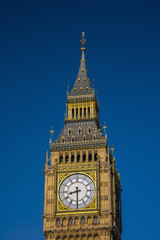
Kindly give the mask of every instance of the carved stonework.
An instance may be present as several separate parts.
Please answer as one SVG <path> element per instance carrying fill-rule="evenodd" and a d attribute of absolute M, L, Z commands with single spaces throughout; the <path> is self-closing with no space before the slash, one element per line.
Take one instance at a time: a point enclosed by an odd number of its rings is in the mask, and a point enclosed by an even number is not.
<path fill-rule="evenodd" d="M 67 95 L 65 122 L 62 131 L 54 143 L 53 138 L 53 128 L 51 131 L 51 138 L 50 151 L 46 153 L 45 173 L 44 196 L 44 212 L 43 217 L 44 225 L 43 229 L 46 240 L 121 240 L 122 225 L 121 220 L 121 191 L 120 176 L 115 166 L 115 160 L 111 152 L 108 145 L 106 137 L 102 133 L 99 117 L 99 105 L 94 88 L 92 89 L 87 73 L 85 61 L 85 41 L 83 32 L 82 37 L 82 56 L 78 75 L 73 88 Z"/>

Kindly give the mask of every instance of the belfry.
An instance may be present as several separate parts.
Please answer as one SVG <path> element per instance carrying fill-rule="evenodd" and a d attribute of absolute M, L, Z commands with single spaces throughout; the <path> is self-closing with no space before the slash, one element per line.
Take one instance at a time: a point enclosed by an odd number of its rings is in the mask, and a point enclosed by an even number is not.
<path fill-rule="evenodd" d="M 114 148 L 109 148 L 107 141 L 106 133 L 103 135 L 100 123 L 99 110 L 99 104 L 96 96 L 94 86 L 92 89 L 87 73 L 85 57 L 85 44 L 84 33 L 82 33 L 82 43 L 81 52 L 82 52 L 79 70 L 76 80 L 71 92 L 68 91 L 66 105 L 65 125 L 55 143 L 51 137 L 49 155 L 47 151 L 46 158 L 45 169 L 43 170 L 45 174 L 44 197 L 44 212 L 43 216 L 44 226 L 43 230 L 46 240 L 120 240 L 122 231 L 121 210 L 121 192 L 120 175 L 115 167 L 115 160 L 113 153 Z M 53 135 L 53 129 L 51 129 L 51 135 Z M 104 126 L 104 133 L 106 130 L 106 126 Z"/>

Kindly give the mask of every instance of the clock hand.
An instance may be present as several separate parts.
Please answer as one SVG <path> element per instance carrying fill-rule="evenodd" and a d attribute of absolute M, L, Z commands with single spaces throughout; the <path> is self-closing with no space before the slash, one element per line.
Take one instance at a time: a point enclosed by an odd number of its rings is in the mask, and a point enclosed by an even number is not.
<path fill-rule="evenodd" d="M 77 203 L 77 210 L 78 208 L 78 194 L 79 190 L 78 192 L 78 187 L 76 187 L 76 191 Z"/>
<path fill-rule="evenodd" d="M 79 190 L 77 186 L 75 191 L 69 192 L 70 196 L 71 195 L 75 193 L 76 193 L 76 198 L 77 202 L 76 200 L 77 206 L 77 210 L 78 208 L 78 193 L 82 191 L 81 190 L 80 188 Z"/>
<path fill-rule="evenodd" d="M 76 187 L 76 190 L 72 192 L 69 192 L 70 196 L 71 195 L 75 193 L 77 193 L 77 188 L 79 187 Z M 82 191 L 80 190 L 79 188 L 78 192 Z"/>

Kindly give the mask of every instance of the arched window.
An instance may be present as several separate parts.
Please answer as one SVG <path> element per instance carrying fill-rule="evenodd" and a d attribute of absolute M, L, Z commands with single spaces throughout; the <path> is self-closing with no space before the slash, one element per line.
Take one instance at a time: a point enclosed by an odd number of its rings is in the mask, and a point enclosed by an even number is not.
<path fill-rule="evenodd" d="M 99 240 L 99 236 L 97 235 L 95 235 L 94 240 Z"/>
<path fill-rule="evenodd" d="M 62 143 L 64 143 L 64 136 L 61 140 Z"/>
<path fill-rule="evenodd" d="M 90 117 L 90 107 L 88 107 L 88 117 Z"/>
<path fill-rule="evenodd" d="M 86 117 L 86 108 L 84 108 L 84 117 Z"/>
<path fill-rule="evenodd" d="M 62 240 L 60 236 L 59 236 L 55 239 L 58 240 Z"/>
<path fill-rule="evenodd" d="M 83 136 L 83 140 L 85 143 L 86 139 L 86 136 Z"/>
<path fill-rule="evenodd" d="M 73 225 L 73 219 L 71 217 L 69 220 L 69 224 L 70 226 Z"/>
<path fill-rule="evenodd" d="M 76 118 L 78 118 L 78 108 L 76 108 Z"/>
<path fill-rule="evenodd" d="M 91 132 L 91 128 L 89 126 L 88 131 L 90 134 Z"/>
<path fill-rule="evenodd" d="M 83 157 L 83 162 L 87 161 L 86 160 L 86 154 L 84 152 Z"/>
<path fill-rule="evenodd" d="M 88 161 L 91 161 L 92 159 L 92 154 L 90 152 L 88 156 Z"/>
<path fill-rule="evenodd" d="M 74 107 L 72 110 L 72 118 L 74 118 Z"/>
<path fill-rule="evenodd" d="M 94 155 L 94 161 L 97 161 L 97 157 L 98 157 L 96 152 Z"/>
<path fill-rule="evenodd" d="M 69 159 L 69 156 L 67 154 L 65 157 L 65 163 L 67 163 Z"/>
<path fill-rule="evenodd" d="M 74 161 L 74 159 L 75 157 L 73 153 L 71 156 L 71 163 L 75 162 Z"/>
<path fill-rule="evenodd" d="M 78 134 L 81 134 L 82 133 L 82 129 L 80 127 L 78 130 Z"/>
<path fill-rule="evenodd" d="M 93 222 L 94 224 L 98 224 L 98 217 L 96 216 L 93 218 Z"/>
<path fill-rule="evenodd" d="M 72 142 L 75 142 L 75 137 L 72 137 L 71 141 L 72 139 Z"/>
<path fill-rule="evenodd" d="M 56 221 L 56 225 L 59 226 L 61 226 L 61 220 L 58 218 Z"/>
<path fill-rule="evenodd" d="M 85 217 L 82 217 L 81 220 L 81 224 L 85 224 Z"/>
<path fill-rule="evenodd" d="M 82 117 L 82 108 L 80 108 L 80 117 Z"/>
<path fill-rule="evenodd" d="M 90 217 L 87 218 L 87 223 L 90 224 L 92 224 L 92 218 Z"/>
<path fill-rule="evenodd" d="M 63 155 L 60 155 L 59 162 L 60 163 L 64 162 L 63 161 Z"/>
<path fill-rule="evenodd" d="M 62 225 L 65 226 L 67 225 L 67 219 L 65 217 L 62 221 Z"/>
<path fill-rule="evenodd" d="M 79 218 L 77 216 L 75 219 L 75 225 L 78 225 L 79 223 Z"/>
<path fill-rule="evenodd" d="M 77 162 L 80 162 L 80 154 L 78 154 L 77 157 Z"/>
<path fill-rule="evenodd" d="M 96 139 L 96 135 L 94 135 L 93 138 L 94 142 Z"/>
<path fill-rule="evenodd" d="M 72 134 L 72 130 L 70 128 L 68 131 L 69 136 L 70 135 Z"/>

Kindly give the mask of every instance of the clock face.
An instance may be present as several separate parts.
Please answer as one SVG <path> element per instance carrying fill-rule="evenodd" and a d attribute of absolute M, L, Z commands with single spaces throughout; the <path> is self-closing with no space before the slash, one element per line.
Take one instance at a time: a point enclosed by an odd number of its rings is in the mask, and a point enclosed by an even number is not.
<path fill-rule="evenodd" d="M 83 208 L 89 204 L 91 202 L 95 195 L 95 185 L 91 179 L 91 178 L 84 174 L 75 174 L 68 176 L 61 184 L 59 190 L 59 196 L 62 203 L 67 207 L 73 209 L 79 209 Z"/>

